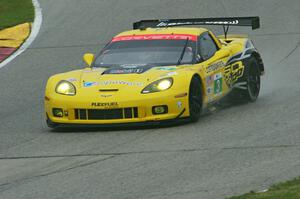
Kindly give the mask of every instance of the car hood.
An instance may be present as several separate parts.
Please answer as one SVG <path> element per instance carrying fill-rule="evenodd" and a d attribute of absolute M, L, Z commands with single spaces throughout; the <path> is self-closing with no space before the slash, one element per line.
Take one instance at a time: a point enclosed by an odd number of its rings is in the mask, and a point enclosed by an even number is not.
<path fill-rule="evenodd" d="M 108 90 L 113 89 L 111 90 L 132 89 L 143 88 L 155 80 L 170 76 L 177 74 L 178 67 L 174 66 L 154 67 L 145 66 L 145 67 L 112 68 L 96 68 L 86 69 L 82 70 L 80 77 L 80 85 L 81 89 L 88 89 L 92 87 L 99 89 Z"/>

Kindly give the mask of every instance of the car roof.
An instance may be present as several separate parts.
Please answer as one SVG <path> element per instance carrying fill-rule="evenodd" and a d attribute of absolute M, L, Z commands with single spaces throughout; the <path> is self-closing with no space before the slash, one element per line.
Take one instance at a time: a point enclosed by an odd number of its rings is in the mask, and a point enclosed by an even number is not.
<path fill-rule="evenodd" d="M 204 32 L 208 31 L 207 29 L 203 28 L 182 27 L 168 27 L 166 28 L 147 28 L 143 30 L 141 29 L 137 29 L 133 30 L 125 31 L 115 36 L 116 37 L 120 36 L 137 35 L 145 35 L 149 34 L 153 35 L 158 34 L 183 34 L 198 35 L 202 34 Z"/>

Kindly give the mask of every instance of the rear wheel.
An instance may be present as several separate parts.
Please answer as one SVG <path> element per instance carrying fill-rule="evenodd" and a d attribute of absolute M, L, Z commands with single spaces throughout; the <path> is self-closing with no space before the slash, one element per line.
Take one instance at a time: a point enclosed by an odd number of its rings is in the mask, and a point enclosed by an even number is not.
<path fill-rule="evenodd" d="M 260 90 L 260 70 L 257 62 L 255 58 L 252 67 L 249 68 L 248 83 L 248 97 L 249 101 L 255 101 L 257 98 L 259 94 Z"/>
<path fill-rule="evenodd" d="M 252 102 L 256 101 L 260 91 L 260 71 L 258 63 L 256 59 L 252 57 L 249 61 L 249 64 L 245 71 L 246 73 L 247 88 L 244 93 L 244 98 L 248 101 Z"/>
<path fill-rule="evenodd" d="M 231 97 L 232 100 L 235 101 L 248 102 L 252 102 L 256 101 L 260 91 L 260 83 L 261 85 L 260 78 L 260 71 L 259 66 L 257 61 L 254 57 L 250 57 L 248 65 L 245 66 L 244 75 L 240 82 L 245 82 L 245 88 L 241 89 L 239 88 L 233 91 L 233 95 Z"/>
<path fill-rule="evenodd" d="M 193 123 L 194 122 L 198 121 L 202 111 L 202 97 L 201 82 L 199 78 L 195 76 L 194 76 L 191 81 L 189 91 L 189 105 L 190 119 Z"/>

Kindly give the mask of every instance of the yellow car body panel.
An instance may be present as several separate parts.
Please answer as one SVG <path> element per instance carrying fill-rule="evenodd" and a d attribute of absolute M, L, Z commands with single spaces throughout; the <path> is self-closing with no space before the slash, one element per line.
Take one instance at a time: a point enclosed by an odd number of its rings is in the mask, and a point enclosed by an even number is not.
<path fill-rule="evenodd" d="M 230 59 L 239 53 L 243 52 L 248 41 L 249 42 L 248 38 L 238 36 L 226 39 L 217 37 L 211 32 L 203 28 L 190 28 L 182 27 L 178 28 L 148 28 L 144 30 L 134 30 L 123 32 L 115 37 L 134 35 L 177 34 L 185 34 L 198 36 L 205 32 L 209 32 L 219 49 L 212 57 L 205 61 L 194 64 L 174 66 L 160 66 L 154 67 L 142 74 L 116 74 L 100 75 L 106 70 L 103 68 L 97 68 L 89 67 L 79 70 L 58 74 L 49 78 L 45 92 L 45 111 L 48 119 L 57 124 L 107 124 L 145 122 L 152 121 L 158 121 L 182 118 L 186 118 L 190 116 L 189 103 L 189 88 L 192 77 L 196 75 L 201 79 L 202 101 L 203 108 L 219 100 L 228 94 L 232 89 L 233 84 L 243 75 L 244 67 L 244 63 L 240 59 L 230 64 Z M 145 94 L 141 93 L 144 88 L 154 81 L 169 77 L 173 78 L 173 83 L 172 87 L 164 91 Z M 117 110 L 118 114 L 122 114 L 121 118 L 107 119 L 90 119 L 88 110 Z M 59 94 L 55 91 L 58 83 L 63 80 L 70 82 L 76 87 L 76 94 L 73 96 Z M 168 105 L 168 112 L 165 114 L 153 114 L 153 106 Z M 63 110 L 63 117 L 57 117 L 53 115 L 53 108 L 59 108 Z M 129 109 L 130 118 L 125 117 L 125 108 Z M 86 81 L 95 84 L 87 88 L 84 85 Z M 86 114 L 84 119 L 80 119 L 79 114 Z M 137 115 L 134 111 L 133 107 L 137 107 Z"/>

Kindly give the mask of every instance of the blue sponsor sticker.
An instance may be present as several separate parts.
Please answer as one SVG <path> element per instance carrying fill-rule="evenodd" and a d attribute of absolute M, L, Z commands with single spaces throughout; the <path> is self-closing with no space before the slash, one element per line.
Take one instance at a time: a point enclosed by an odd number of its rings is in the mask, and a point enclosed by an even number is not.
<path fill-rule="evenodd" d="M 213 90 L 212 87 L 207 87 L 207 93 L 208 95 L 212 93 Z"/>
<path fill-rule="evenodd" d="M 84 87 L 90 87 L 96 84 L 96 82 L 84 82 L 83 86 L 84 84 Z"/>

